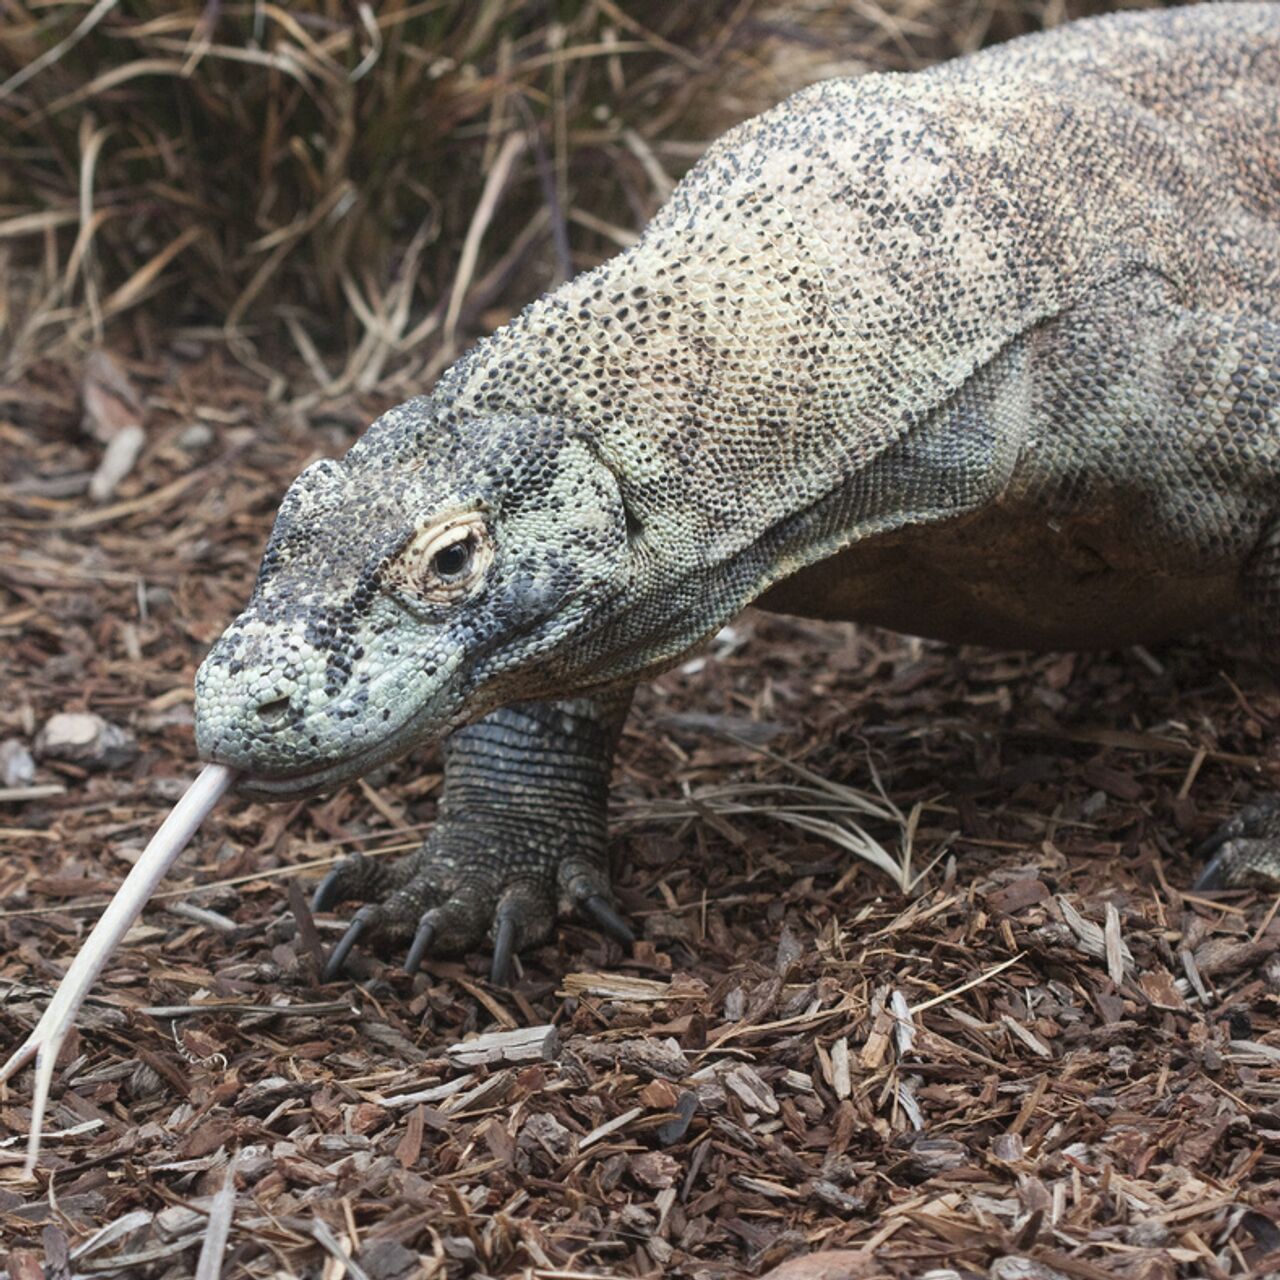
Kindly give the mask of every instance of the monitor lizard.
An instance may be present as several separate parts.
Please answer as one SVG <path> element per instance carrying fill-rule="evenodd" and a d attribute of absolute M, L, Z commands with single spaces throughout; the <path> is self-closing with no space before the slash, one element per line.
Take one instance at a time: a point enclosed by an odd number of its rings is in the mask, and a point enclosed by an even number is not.
<path fill-rule="evenodd" d="M 452 365 L 432 391 L 388 411 L 344 456 L 310 465 L 284 496 L 250 602 L 209 653 L 197 676 L 196 733 L 201 757 L 235 769 L 244 795 L 279 799 L 321 792 L 447 734 L 439 820 L 420 851 L 393 865 L 351 859 L 321 885 L 316 904 L 364 901 L 328 964 L 333 975 L 359 935 L 413 935 L 408 962 L 494 940 L 494 973 L 576 907 L 625 940 L 606 872 L 606 798 L 614 746 L 635 684 L 671 666 L 746 605 L 861 621 L 944 640 L 1055 648 L 1145 643 L 1224 621 L 1274 648 L 1280 607 L 1280 4 L 1222 3 L 1091 19 L 925 70 L 819 82 L 724 135 L 684 179 L 633 247 L 543 297 Z M 1263 800 L 1221 830 L 1205 884 L 1280 875 L 1280 808 Z"/>

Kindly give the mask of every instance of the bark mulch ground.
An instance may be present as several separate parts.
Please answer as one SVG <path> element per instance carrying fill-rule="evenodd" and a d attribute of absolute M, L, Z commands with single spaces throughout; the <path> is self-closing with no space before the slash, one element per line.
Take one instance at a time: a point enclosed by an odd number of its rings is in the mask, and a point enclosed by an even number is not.
<path fill-rule="evenodd" d="M 1242 1276 L 1280 1270 L 1280 931 L 1274 895 L 1191 895 L 1192 847 L 1228 813 L 1275 782 L 1280 691 L 1262 666 L 1205 645 L 1070 656 L 959 650 L 850 627 L 749 613 L 699 656 L 641 693 L 623 743 L 615 793 L 619 899 L 644 937 L 630 956 L 573 921 L 528 955 L 511 990 L 489 987 L 483 955 L 433 963 L 410 979 L 396 950 L 360 954 L 347 981 L 318 986 L 317 959 L 342 922 L 306 913 L 303 889 L 349 851 L 394 857 L 430 827 L 440 770 L 430 751 L 327 798 L 273 808 L 234 800 L 218 808 L 107 972 L 60 1072 L 38 1179 L 21 1178 L 30 1076 L 0 1100 L 0 1232 L 10 1276 L 189 1276 L 226 1231 L 223 1276 L 752 1275 L 819 1249 L 846 1252 L 788 1275 L 1070 1277 Z M 279 494 L 311 455 L 340 452 L 379 404 L 343 405 L 294 422 L 229 361 L 194 346 L 144 362 L 94 361 L 82 387 L 55 367 L 0 395 L 0 485 L 0 1053 L 27 1033 L 99 908 L 194 771 L 190 688 L 202 652 L 244 600 Z M 141 423 L 142 453 L 126 476 L 87 494 L 108 437 Z M 873 843 L 899 866 L 897 882 L 851 852 Z"/>

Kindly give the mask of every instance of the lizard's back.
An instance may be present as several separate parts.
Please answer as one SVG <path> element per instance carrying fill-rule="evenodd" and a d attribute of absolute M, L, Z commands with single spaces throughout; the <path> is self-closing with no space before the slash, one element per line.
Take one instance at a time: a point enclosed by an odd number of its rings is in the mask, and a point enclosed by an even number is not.
<path fill-rule="evenodd" d="M 783 610 L 872 621 L 910 632 L 985 643 L 1084 646 L 1160 638 L 1240 613 L 1254 555 L 1280 508 L 1280 5 L 1219 5 L 1077 25 L 1055 39 L 1025 40 L 915 80 L 915 89 L 952 133 L 955 168 L 996 177 L 1000 211 L 990 259 L 1010 255 L 994 273 L 959 264 L 964 235 L 926 234 L 925 262 L 902 274 L 897 253 L 892 268 L 926 308 L 954 289 L 942 313 L 951 330 L 992 317 L 1005 345 L 914 428 L 861 469 L 853 488 L 910 494 L 924 476 L 951 492 L 897 505 L 882 531 L 851 539 L 843 551 L 780 582 L 762 602 Z M 1015 282 L 1002 296 L 966 302 L 991 280 Z M 858 297 L 863 271 L 857 266 L 847 274 L 841 296 Z M 855 82 L 812 92 L 857 95 Z M 969 351 L 972 342 L 947 336 L 941 345 Z M 931 332 L 917 309 L 915 332 Z M 1027 322 L 1027 302 L 1043 313 Z"/>
<path fill-rule="evenodd" d="M 877 458 L 868 472 L 896 478 L 923 473 L 981 486 L 956 516 L 922 511 L 781 583 L 764 600 L 775 608 L 873 621 L 901 630 L 965 641 L 1077 647 L 1157 639 L 1238 614 L 1244 570 L 1280 506 L 1280 357 L 1272 327 L 1280 320 L 1280 5 L 1223 5 L 1079 24 L 1052 40 L 1026 40 L 938 70 L 933 100 L 973 148 L 1016 137 L 1008 164 L 969 163 L 1005 178 L 1003 242 L 1020 258 L 996 273 L 1018 280 L 1012 298 L 1040 300 L 1043 311 L 960 388 L 927 430 L 910 433 Z M 981 441 L 990 447 L 981 468 L 953 461 Z M 998 322 L 1010 313 L 1007 297 L 986 306 Z"/>

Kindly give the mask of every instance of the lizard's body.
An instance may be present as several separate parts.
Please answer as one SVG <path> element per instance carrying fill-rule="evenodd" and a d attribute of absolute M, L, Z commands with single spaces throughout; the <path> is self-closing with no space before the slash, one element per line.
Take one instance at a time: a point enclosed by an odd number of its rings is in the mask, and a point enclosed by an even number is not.
<path fill-rule="evenodd" d="M 284 503 L 253 601 L 201 668 L 197 714 L 202 753 L 242 769 L 258 794 L 294 794 L 331 783 L 469 721 L 451 740 L 442 824 L 417 860 L 398 873 L 344 872 L 326 893 L 399 894 L 361 919 L 401 928 L 426 909 L 420 940 L 464 946 L 498 918 L 518 941 L 546 932 L 548 885 L 581 902 L 608 894 L 600 864 L 609 752 L 629 685 L 671 663 L 748 602 L 952 639 L 1009 644 L 1093 646 L 1153 639 L 1240 614 L 1274 641 L 1280 602 L 1280 6 L 1227 4 L 1093 21 L 920 73 L 819 84 L 724 136 L 695 168 L 631 250 L 540 300 L 453 367 L 430 395 L 385 414 L 343 462 L 305 473 Z M 458 577 L 436 571 L 466 556 Z"/>

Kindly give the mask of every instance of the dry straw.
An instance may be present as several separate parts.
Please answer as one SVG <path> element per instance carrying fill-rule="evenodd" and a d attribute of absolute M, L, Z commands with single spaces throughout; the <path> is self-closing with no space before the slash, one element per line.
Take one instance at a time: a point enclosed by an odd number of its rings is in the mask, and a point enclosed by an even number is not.
<path fill-rule="evenodd" d="M 296 4 L 11 0 L 0 17 L 0 264 L 7 278 L 0 310 L 0 376 L 12 380 L 42 354 L 76 355 L 113 329 L 148 340 L 184 332 L 221 340 L 264 373 L 288 365 L 324 394 L 419 388 L 468 341 L 547 286 L 627 245 L 710 137 L 815 78 L 885 66 L 909 67 L 1064 16 L 1053 3 L 899 0 L 851 5 L 808 0 L 781 7 L 758 0 L 668 6 L 605 0 L 398 0 L 388 3 L 313 0 Z"/>

